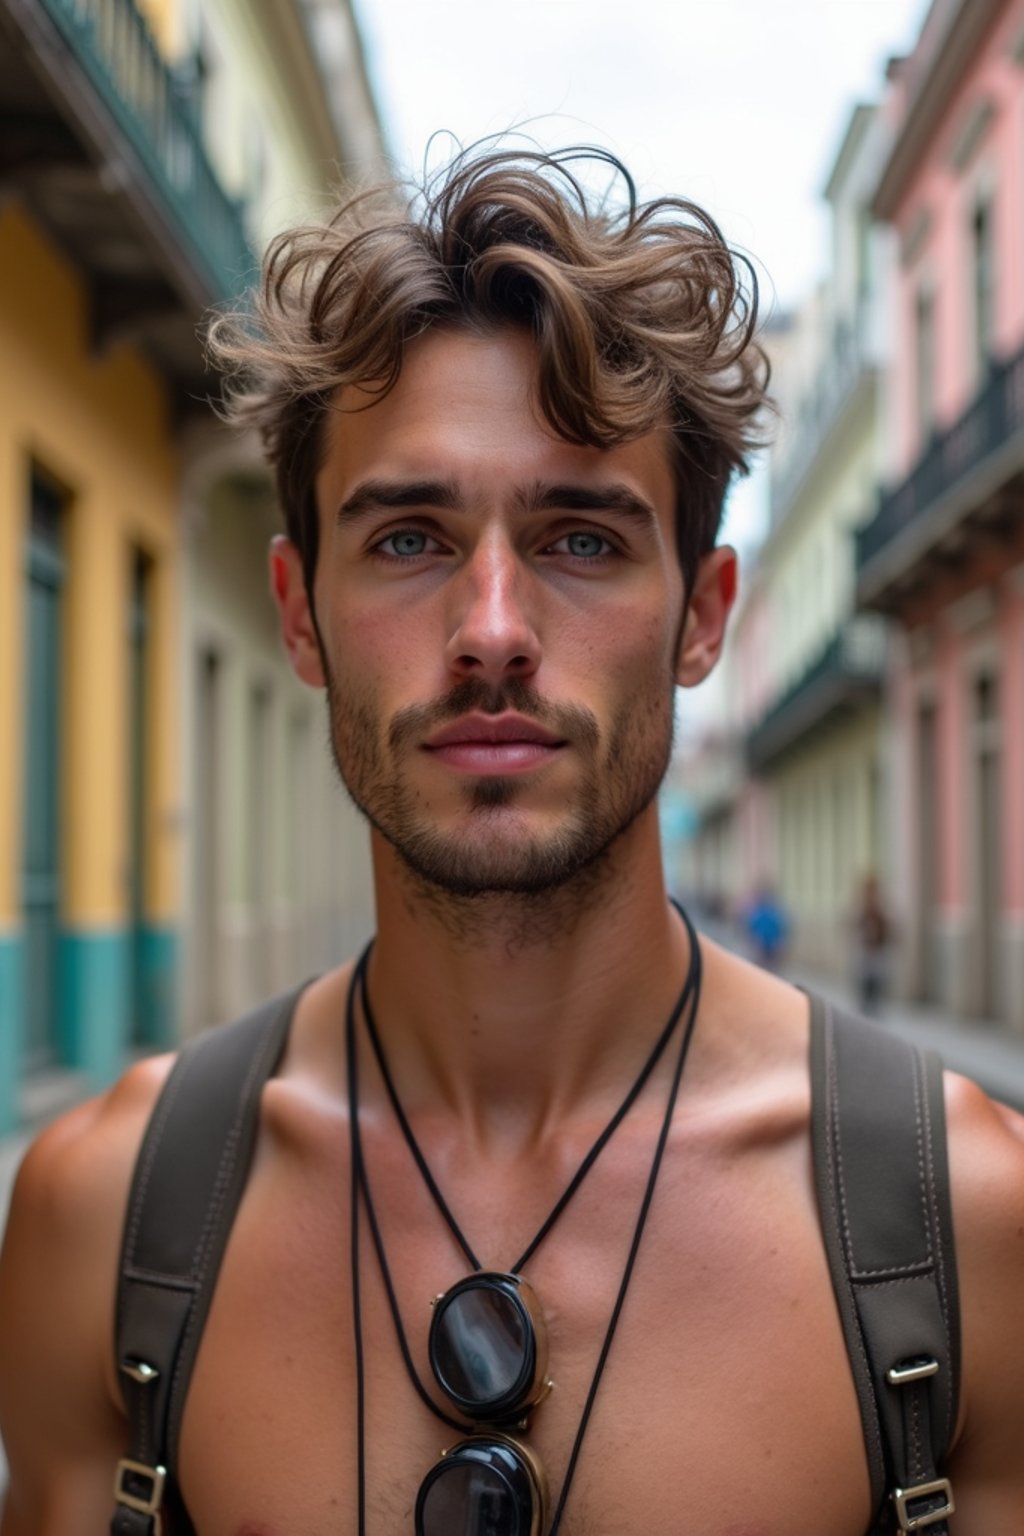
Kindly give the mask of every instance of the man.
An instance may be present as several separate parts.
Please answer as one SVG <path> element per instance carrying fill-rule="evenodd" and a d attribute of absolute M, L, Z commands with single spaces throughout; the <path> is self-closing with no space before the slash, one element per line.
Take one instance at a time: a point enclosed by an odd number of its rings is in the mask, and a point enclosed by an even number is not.
<path fill-rule="evenodd" d="M 213 340 L 219 359 L 244 366 L 235 413 L 263 427 L 289 527 L 270 555 L 284 642 L 298 676 L 327 693 L 338 772 L 372 824 L 378 929 L 360 993 L 350 963 L 311 983 L 298 1000 L 282 1066 L 263 1091 L 257 1150 L 217 1284 L 186 1404 L 177 1473 L 184 1505 L 199 1536 L 320 1536 L 411 1531 L 440 1450 L 458 1440 L 417 1393 L 398 1344 L 397 1314 L 427 1398 L 460 1423 L 433 1377 L 428 1302 L 470 1271 L 406 1141 L 367 1033 L 367 996 L 398 1104 L 439 1193 L 485 1270 L 508 1276 L 638 1076 L 694 962 L 689 931 L 665 898 L 654 798 L 670 755 L 675 687 L 695 687 L 716 663 L 736 586 L 735 554 L 714 544 L 724 492 L 747 449 L 762 394 L 762 363 L 731 255 L 706 215 L 677 202 L 612 216 L 587 204 L 563 158 L 493 154 L 457 161 L 417 215 L 363 200 L 323 230 L 298 231 L 271 251 L 257 329 L 222 325 Z M 527 1500 L 544 1474 L 565 1536 L 684 1531 L 695 1536 L 863 1536 L 873 1518 L 864 1440 L 815 1205 L 809 1148 L 808 1001 L 800 992 L 701 939 L 702 985 L 691 1046 L 659 1169 L 654 1159 L 681 1053 L 676 1035 L 524 1270 L 546 1321 L 553 1392 L 539 1368 L 522 1426 L 503 1421 L 487 1454 L 511 1457 Z M 60 1121 L 31 1150 L 19 1179 L 0 1281 L 0 1407 L 12 1478 L 2 1536 L 96 1536 L 109 1518 L 111 1473 L 128 1442 L 110 1323 L 131 1165 L 170 1062 L 137 1066 L 109 1094 Z M 1024 1530 L 1024 1143 L 1021 1122 L 960 1079 L 947 1090 L 964 1329 L 962 1411 L 949 1468 L 957 1496 L 956 1536 Z M 431 1531 L 495 1531 L 471 1472 L 435 1505 Z M 490 1380 L 510 1342 L 481 1305 L 461 1380 Z M 359 1146 L 395 1297 L 389 1305 L 361 1197 L 355 1263 L 350 1247 L 353 1165 Z M 351 1010 L 357 1091 L 346 1072 L 346 1010 Z M 645 1194 L 652 1197 L 631 1270 L 627 1262 Z"/>

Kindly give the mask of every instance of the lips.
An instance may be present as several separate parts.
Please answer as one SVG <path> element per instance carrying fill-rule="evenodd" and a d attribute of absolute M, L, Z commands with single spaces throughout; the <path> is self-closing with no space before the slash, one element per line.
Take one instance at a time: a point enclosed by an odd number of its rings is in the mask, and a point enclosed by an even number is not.
<path fill-rule="evenodd" d="M 470 714 L 435 732 L 424 745 L 426 750 L 450 769 L 478 776 L 517 774 L 544 766 L 555 758 L 566 742 L 524 716 L 513 714 L 494 716 Z"/>
<path fill-rule="evenodd" d="M 475 714 L 466 716 L 436 732 L 425 744 L 428 750 L 464 745 L 498 745 L 523 743 L 552 748 L 564 745 L 564 740 L 557 737 L 526 717 L 515 714 L 492 716 Z"/>

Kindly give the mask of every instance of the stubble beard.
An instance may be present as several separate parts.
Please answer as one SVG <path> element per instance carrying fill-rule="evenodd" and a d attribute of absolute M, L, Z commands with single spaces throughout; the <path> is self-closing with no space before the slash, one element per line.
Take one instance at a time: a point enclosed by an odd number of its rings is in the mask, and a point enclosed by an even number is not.
<path fill-rule="evenodd" d="M 472 903 L 475 921 L 494 897 L 502 907 L 530 905 L 539 914 L 548 896 L 571 908 L 590 904 L 607 880 L 612 852 L 621 837 L 653 801 L 667 770 L 673 744 L 674 678 L 665 676 L 659 689 L 653 682 L 619 711 L 610 728 L 607 748 L 602 755 L 600 731 L 593 713 L 579 705 L 549 705 L 523 681 L 512 678 L 497 688 L 471 678 L 431 705 L 406 707 L 383 730 L 370 693 L 353 681 L 338 682 L 325 660 L 330 742 L 337 773 L 354 804 L 395 851 L 418 890 L 435 907 L 446 904 L 452 912 Z M 567 742 L 583 766 L 559 824 L 546 833 L 530 832 L 515 805 L 529 794 L 528 775 L 468 779 L 462 790 L 467 815 L 461 828 L 446 831 L 433 821 L 401 766 L 432 731 L 472 711 L 497 714 L 510 709 L 524 715 Z"/>

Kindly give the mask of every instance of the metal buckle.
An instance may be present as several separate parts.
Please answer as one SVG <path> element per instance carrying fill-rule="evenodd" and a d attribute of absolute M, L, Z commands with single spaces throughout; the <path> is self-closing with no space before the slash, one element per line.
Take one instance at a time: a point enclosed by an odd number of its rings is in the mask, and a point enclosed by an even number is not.
<path fill-rule="evenodd" d="M 932 1377 L 938 1373 L 940 1364 L 932 1357 L 921 1357 L 905 1361 L 887 1370 L 886 1379 L 890 1384 L 901 1386 Z"/>
<path fill-rule="evenodd" d="M 160 1372 L 150 1364 L 140 1359 L 126 1358 L 120 1365 L 120 1371 L 141 1385 L 150 1385 L 158 1379 Z"/>
<path fill-rule="evenodd" d="M 118 1462 L 115 1474 L 114 1497 L 116 1502 L 135 1511 L 152 1516 L 154 1520 L 154 1536 L 161 1536 L 162 1526 L 160 1515 L 167 1472 L 163 1465 L 151 1466 L 124 1458 Z M 150 1484 L 148 1495 L 144 1496 L 130 1491 L 125 1483 L 128 1476 L 145 1478 Z"/>
<path fill-rule="evenodd" d="M 920 1484 L 905 1490 L 894 1489 L 892 1496 L 896 1511 L 900 1531 L 906 1533 L 918 1531 L 948 1518 L 956 1510 L 950 1483 L 947 1479 L 938 1479 L 933 1481 Z M 908 1507 L 912 1502 L 939 1494 L 944 1497 L 943 1507 L 914 1516 Z"/>

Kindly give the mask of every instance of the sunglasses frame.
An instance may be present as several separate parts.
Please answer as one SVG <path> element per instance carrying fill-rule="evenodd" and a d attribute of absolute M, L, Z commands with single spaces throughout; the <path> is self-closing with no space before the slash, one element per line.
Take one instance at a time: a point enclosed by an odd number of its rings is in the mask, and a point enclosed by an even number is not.
<path fill-rule="evenodd" d="M 521 1421 L 526 1413 L 546 1396 L 552 1385 L 547 1376 L 548 1360 L 548 1339 L 545 1321 L 536 1295 L 527 1281 L 515 1274 L 480 1270 L 458 1282 L 435 1298 L 428 1341 L 428 1352 L 431 1368 L 439 1387 L 466 1418 L 476 1424 L 496 1424 Z M 496 1293 L 512 1305 L 522 1322 L 524 1338 L 523 1363 L 514 1385 L 501 1394 L 485 1399 L 468 1397 L 450 1384 L 439 1362 L 440 1337 L 449 1307 L 471 1291 Z"/>
<path fill-rule="evenodd" d="M 468 1436 L 450 1448 L 442 1451 L 441 1458 L 428 1472 L 421 1485 L 417 1497 L 415 1513 L 415 1536 L 425 1536 L 423 1525 L 424 1504 L 430 1491 L 447 1470 L 471 1461 L 480 1462 L 480 1453 L 495 1448 L 513 1455 L 520 1464 L 529 1485 L 531 1502 L 527 1529 L 521 1536 L 541 1536 L 546 1526 L 549 1492 L 547 1478 L 542 1465 L 532 1448 L 514 1436 L 498 1432 L 493 1433 L 479 1432 Z"/>

